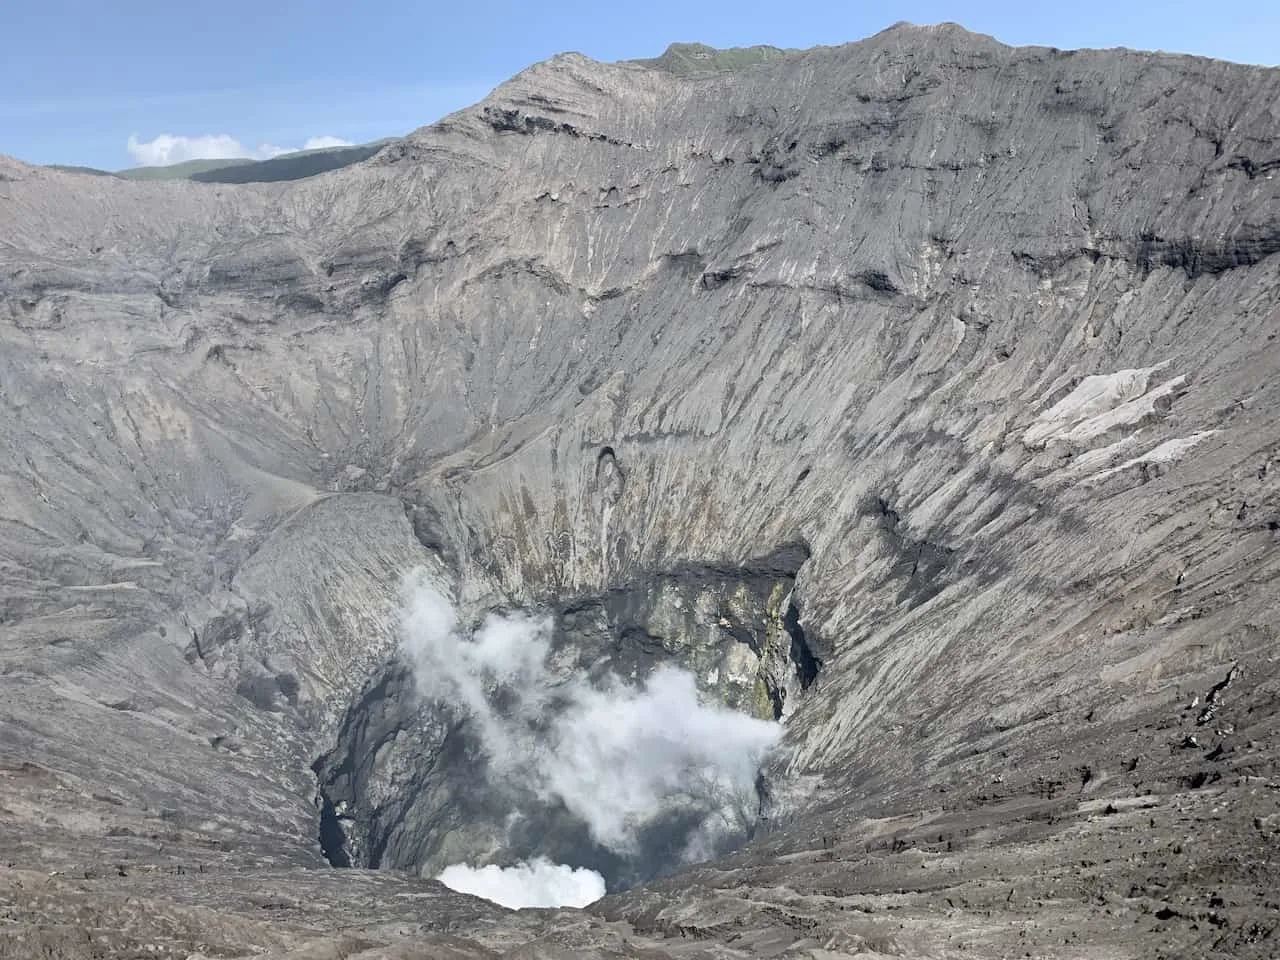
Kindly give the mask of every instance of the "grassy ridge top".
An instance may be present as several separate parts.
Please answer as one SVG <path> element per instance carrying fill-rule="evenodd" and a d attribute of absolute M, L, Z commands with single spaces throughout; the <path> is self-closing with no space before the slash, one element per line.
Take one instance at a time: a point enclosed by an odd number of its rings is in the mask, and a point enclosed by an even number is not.
<path fill-rule="evenodd" d="M 249 158 L 231 159 L 196 159 L 165 166 L 143 166 L 124 169 L 114 172 L 117 177 L 132 180 L 163 180 L 188 179 L 194 175 L 239 166 L 250 165 L 256 162 Z"/>
<path fill-rule="evenodd" d="M 83 166 L 53 164 L 47 167 L 58 171 L 141 181 L 190 180 L 209 183 L 243 183 L 285 181 L 301 179 L 354 164 L 369 158 L 389 142 L 390 138 L 364 144 L 293 152 L 261 161 L 244 158 L 220 159 L 197 159 L 165 166 L 146 166 L 109 171 Z"/>
<path fill-rule="evenodd" d="M 302 151 L 283 155 L 263 161 L 235 165 L 191 173 L 187 179 L 203 182 L 232 183 L 266 182 L 295 180 L 316 175 L 360 162 L 374 155 L 389 141 L 382 140 L 367 144 Z"/>
<path fill-rule="evenodd" d="M 775 59 L 789 51 L 768 45 L 720 49 L 699 43 L 673 43 L 657 58 L 638 59 L 629 62 L 683 76 L 731 72 Z"/>

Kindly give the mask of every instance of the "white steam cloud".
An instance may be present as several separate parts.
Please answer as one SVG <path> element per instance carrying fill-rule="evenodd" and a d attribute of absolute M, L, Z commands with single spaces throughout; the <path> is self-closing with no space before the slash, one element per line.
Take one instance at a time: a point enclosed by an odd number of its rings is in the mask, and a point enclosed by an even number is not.
<path fill-rule="evenodd" d="M 491 614 L 470 637 L 462 630 L 452 604 L 420 572 L 405 579 L 401 625 L 402 650 L 412 665 L 421 692 L 468 712 L 489 761 L 491 779 L 530 792 L 542 802 L 559 802 L 586 825 L 593 841 L 623 856 L 637 853 L 644 829 L 674 815 L 692 824 L 680 859 L 690 863 L 709 856 L 719 840 L 747 829 L 754 818 L 756 773 L 766 752 L 778 742 L 780 725 L 746 716 L 718 704 L 700 703 L 694 677 L 679 667 L 660 666 L 638 687 L 612 675 L 593 685 L 584 674 L 565 676 L 548 669 L 553 625 L 549 617 Z"/>
<path fill-rule="evenodd" d="M 475 868 L 460 864 L 447 867 L 437 877 L 444 885 L 458 892 L 474 895 L 513 909 L 562 906 L 583 907 L 605 896 L 605 882 L 599 873 L 592 870 L 555 864 L 543 857 L 506 868 L 491 865 Z"/>
<path fill-rule="evenodd" d="M 149 141 L 139 141 L 135 134 L 128 137 L 127 148 L 136 166 L 166 166 L 197 159 L 244 159 L 263 160 L 292 152 L 352 145 L 349 141 L 333 136 L 310 137 L 302 147 L 283 147 L 265 143 L 253 148 L 246 147 L 237 139 L 227 134 L 207 135 L 190 137 L 163 133 Z"/>

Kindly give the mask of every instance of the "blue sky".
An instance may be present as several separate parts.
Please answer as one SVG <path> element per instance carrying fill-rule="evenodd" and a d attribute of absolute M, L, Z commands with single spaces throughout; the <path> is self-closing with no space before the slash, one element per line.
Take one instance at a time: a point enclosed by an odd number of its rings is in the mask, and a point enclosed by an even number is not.
<path fill-rule="evenodd" d="M 347 0 L 221 0 L 196 4 L 187 0 L 0 0 L 0 152 L 38 163 L 77 163 L 117 170 L 141 160 L 178 159 L 200 149 L 264 155 L 324 136 L 359 142 L 407 132 L 471 102 L 530 63 L 569 49 L 606 61 L 659 54 L 671 41 L 695 40 L 721 46 L 761 43 L 798 47 L 858 40 L 902 19 L 923 24 L 950 20 L 1013 44 L 1038 43 L 1066 48 L 1124 46 L 1194 53 L 1253 63 L 1280 64 L 1280 4 L 1219 4 L 1128 0 L 1099 4 L 1040 4 L 1033 2 L 903 2 L 895 5 L 787 0 L 603 2 L 546 2 Z"/>

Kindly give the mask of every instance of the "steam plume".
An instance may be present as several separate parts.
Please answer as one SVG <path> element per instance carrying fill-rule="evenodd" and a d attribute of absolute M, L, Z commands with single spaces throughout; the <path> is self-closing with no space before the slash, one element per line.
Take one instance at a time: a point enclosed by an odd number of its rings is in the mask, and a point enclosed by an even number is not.
<path fill-rule="evenodd" d="M 706 858 L 722 838 L 742 832 L 753 820 L 756 774 L 763 757 L 780 736 L 779 724 L 751 718 L 719 705 L 699 702 L 694 676 L 675 666 L 663 665 L 637 686 L 611 675 L 593 685 L 583 673 L 567 676 L 551 671 L 552 618 L 522 614 L 490 614 L 471 636 L 462 628 L 452 604 L 419 572 L 405 579 L 401 627 L 402 648 L 422 693 L 469 714 L 486 755 L 490 779 L 546 803 L 560 803 L 586 826 L 593 841 L 623 856 L 637 855 L 647 829 L 664 820 L 684 824 L 682 861 Z"/>
<path fill-rule="evenodd" d="M 475 868 L 460 864 L 449 866 L 437 877 L 444 885 L 456 891 L 471 894 L 513 909 L 562 906 L 583 907 L 603 897 L 605 893 L 605 881 L 596 871 L 555 864 L 543 857 L 506 868 L 491 865 Z"/>

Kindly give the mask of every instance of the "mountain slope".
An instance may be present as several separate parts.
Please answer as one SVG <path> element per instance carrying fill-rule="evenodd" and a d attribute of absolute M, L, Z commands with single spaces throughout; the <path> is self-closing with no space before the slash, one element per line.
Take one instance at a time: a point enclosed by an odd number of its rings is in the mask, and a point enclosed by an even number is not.
<path fill-rule="evenodd" d="M 162 180 L 180 180 L 190 178 L 197 174 L 215 173 L 221 170 L 250 165 L 256 162 L 250 158 L 199 158 L 178 163 L 152 166 L 138 166 L 117 171 L 114 175 L 129 180 L 147 181 Z"/>
<path fill-rule="evenodd" d="M 229 166 L 207 171 L 198 171 L 191 174 L 189 179 L 200 182 L 239 183 L 286 181 L 312 176 L 361 162 L 376 153 L 391 140 L 384 139 L 366 144 L 298 151 L 246 165 Z"/>
<path fill-rule="evenodd" d="M 123 858 L 161 870 L 199 863 L 226 879 L 231 914 L 258 871 L 319 865 L 313 763 L 338 743 L 349 709 L 394 654 L 397 577 L 415 563 L 440 572 L 470 616 L 505 604 L 559 604 L 698 564 L 730 569 L 799 542 L 809 557 L 794 576 L 796 608 L 822 672 L 788 707 L 785 752 L 771 771 L 760 838 L 732 858 L 555 920 L 519 915 L 473 937 L 493 951 L 551 932 L 587 955 L 631 941 L 659 951 L 692 936 L 723 952 L 1040 953 L 1267 953 L 1275 866 L 1256 852 L 1276 831 L 1277 368 L 1280 364 L 1280 71 L 1163 55 L 1011 48 L 948 26 L 896 28 L 851 46 L 787 53 L 728 72 L 693 75 L 565 55 L 526 70 L 484 101 L 342 170 L 295 182 L 221 187 L 84 178 L 0 160 L 0 406 L 0 598 L 5 825 L 10 861 L 71 876 Z M 345 923 L 376 945 L 396 938 L 372 905 Z M 199 905 L 199 884 L 176 879 L 133 894 Z M 315 896 L 343 900 L 342 883 L 382 883 L 353 872 Z M 391 787 L 408 745 L 382 752 Z M 334 929 L 317 914 L 297 921 L 323 940 Z"/>
<path fill-rule="evenodd" d="M 85 167 L 49 165 L 45 169 L 71 173 L 84 173 L 138 181 L 186 180 L 210 183 L 251 183 L 296 180 L 341 168 L 367 159 L 392 140 L 389 138 L 364 144 L 294 151 L 264 160 L 255 160 L 247 158 L 198 159 L 162 166 L 142 166 L 111 172 Z"/>

